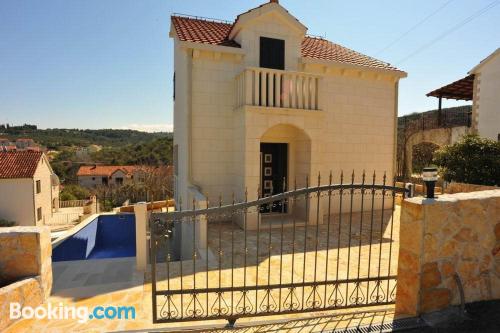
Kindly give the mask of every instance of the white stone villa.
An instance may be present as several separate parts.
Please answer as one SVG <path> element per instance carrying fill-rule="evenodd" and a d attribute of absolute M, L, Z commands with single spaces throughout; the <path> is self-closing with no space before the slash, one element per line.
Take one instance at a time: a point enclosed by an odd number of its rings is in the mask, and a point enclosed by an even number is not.
<path fill-rule="evenodd" d="M 31 151 L 13 151 L 11 152 L 0 152 L 0 219 L 17 222 L 15 223 L 20 226 L 41 226 L 49 222 L 52 218 L 54 211 L 57 211 L 59 202 L 59 180 L 57 176 L 53 171 L 45 154 L 41 152 Z"/>
<path fill-rule="evenodd" d="M 177 201 L 189 202 L 207 197 L 213 201 L 221 195 L 229 203 L 233 192 L 237 200 L 243 200 L 246 187 L 250 199 L 255 199 L 260 186 L 263 196 L 281 192 L 284 178 L 288 188 L 292 187 L 295 178 L 299 187 L 305 186 L 305 179 L 309 174 L 316 183 L 318 172 L 324 175 L 323 183 L 327 183 L 330 170 L 334 172 L 334 181 L 338 183 L 341 168 L 350 176 L 353 168 L 360 179 L 363 169 L 381 175 L 386 172 L 391 181 L 395 171 L 396 130 L 399 80 L 407 74 L 388 64 L 321 38 L 308 36 L 306 27 L 276 1 L 271 1 L 237 16 L 233 23 L 188 16 L 172 15 L 170 36 L 174 42 L 175 83 L 174 88 L 174 152 Z"/>

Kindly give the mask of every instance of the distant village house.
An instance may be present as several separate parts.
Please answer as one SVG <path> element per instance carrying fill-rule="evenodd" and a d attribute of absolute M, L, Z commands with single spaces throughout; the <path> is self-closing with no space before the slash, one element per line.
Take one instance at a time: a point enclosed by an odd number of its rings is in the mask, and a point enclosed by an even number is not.
<path fill-rule="evenodd" d="M 89 166 L 81 166 L 77 173 L 77 176 L 79 185 L 88 188 L 94 188 L 100 186 L 110 186 L 114 185 L 117 186 L 135 183 L 145 183 L 147 175 L 158 170 L 162 170 L 166 174 L 172 174 L 171 167 L 166 167 L 162 168 L 137 165 L 121 165 L 117 166 L 99 165 L 93 165 Z"/>

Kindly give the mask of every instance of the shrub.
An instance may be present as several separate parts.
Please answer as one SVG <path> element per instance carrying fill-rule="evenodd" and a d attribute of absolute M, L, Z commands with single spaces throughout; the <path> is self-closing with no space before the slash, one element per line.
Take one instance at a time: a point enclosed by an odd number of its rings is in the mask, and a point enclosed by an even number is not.
<path fill-rule="evenodd" d="M 87 189 L 78 185 L 65 185 L 60 194 L 60 200 L 80 200 L 87 199 L 90 195 L 90 191 Z"/>
<path fill-rule="evenodd" d="M 4 219 L 0 219 L 0 227 L 11 227 L 15 225 L 16 223 L 12 221 L 8 221 Z"/>
<path fill-rule="evenodd" d="M 492 140 L 481 138 L 475 135 L 466 135 L 459 141 L 452 145 L 446 146 L 436 151 L 434 154 L 433 162 L 440 168 L 440 172 L 443 178 L 447 181 L 453 181 L 465 183 L 484 185 L 500 185 L 500 143 Z"/>

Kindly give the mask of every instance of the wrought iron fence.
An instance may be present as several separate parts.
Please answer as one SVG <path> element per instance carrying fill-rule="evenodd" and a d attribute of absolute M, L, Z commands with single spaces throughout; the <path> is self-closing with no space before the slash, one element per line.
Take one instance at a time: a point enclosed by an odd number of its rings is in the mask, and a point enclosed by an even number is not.
<path fill-rule="evenodd" d="M 398 212 L 395 208 L 396 196 L 405 196 L 405 189 L 387 184 L 385 175 L 379 184 L 374 173 L 368 180 L 364 173 L 357 184 L 353 173 L 346 184 L 342 173 L 339 184 L 333 184 L 331 174 L 326 185 L 321 185 L 321 177 L 312 188 L 306 178 L 305 188 L 298 189 L 295 182 L 292 190 L 287 190 L 287 181 L 283 180 L 282 193 L 268 197 L 261 197 L 259 189 L 256 200 L 249 201 L 247 191 L 243 200 L 224 205 L 221 198 L 214 206 L 197 207 L 194 201 L 189 209 L 151 215 L 151 268 L 153 321 L 157 323 L 162 322 L 225 319 L 232 325 L 238 318 L 245 317 L 337 309 L 394 303 L 396 290 L 397 251 L 394 244 L 398 239 Z M 281 208 L 281 213 L 263 213 L 268 205 Z"/>

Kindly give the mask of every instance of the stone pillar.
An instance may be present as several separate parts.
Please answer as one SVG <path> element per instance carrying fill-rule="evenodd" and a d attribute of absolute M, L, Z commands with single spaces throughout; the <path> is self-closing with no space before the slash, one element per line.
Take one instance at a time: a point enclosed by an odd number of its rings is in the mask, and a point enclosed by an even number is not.
<path fill-rule="evenodd" d="M 421 262 L 423 223 L 423 210 L 421 205 L 411 202 L 407 199 L 402 202 L 400 222 L 400 242 L 399 257 L 397 281 L 396 312 L 403 314 L 414 316 L 419 313 L 420 272 Z"/>
<path fill-rule="evenodd" d="M 135 220 L 136 238 L 136 269 L 141 271 L 145 271 L 147 264 L 148 250 L 147 233 L 146 235 L 147 227 L 148 216 L 147 207 L 147 203 L 138 203 L 134 205 Z"/>
<path fill-rule="evenodd" d="M 441 195 L 435 199 L 417 197 L 404 200 L 401 208 L 400 231 L 400 247 L 398 269 L 398 282 L 396 302 L 396 313 L 413 316 L 443 309 L 451 305 L 457 305 L 461 303 L 459 289 L 454 277 L 457 273 L 464 290 L 465 303 L 500 298 L 500 190 L 493 190 L 449 195 Z"/>
<path fill-rule="evenodd" d="M 14 321 L 9 318 L 9 303 L 19 303 L 23 306 L 29 306 L 36 307 L 43 303 L 50 296 L 53 280 L 51 262 L 52 248 L 49 228 L 45 227 L 11 227 L 7 228 L 0 228 L 0 332 Z"/>

